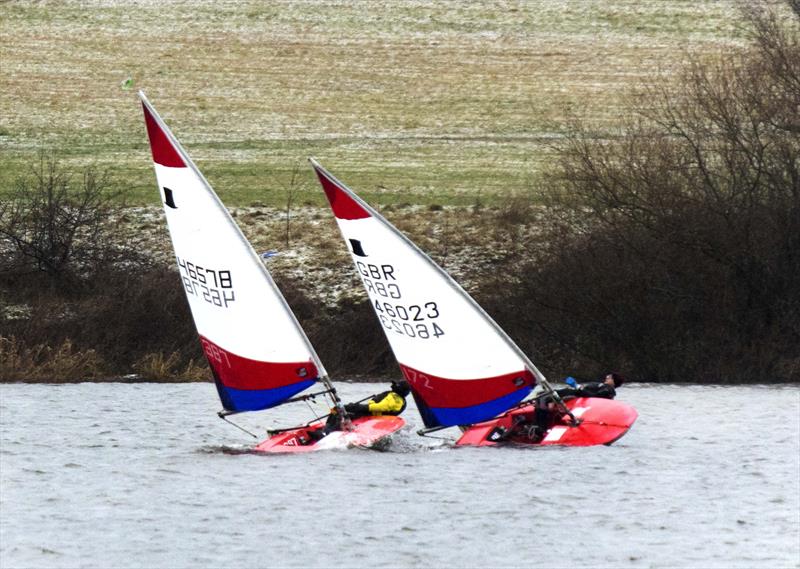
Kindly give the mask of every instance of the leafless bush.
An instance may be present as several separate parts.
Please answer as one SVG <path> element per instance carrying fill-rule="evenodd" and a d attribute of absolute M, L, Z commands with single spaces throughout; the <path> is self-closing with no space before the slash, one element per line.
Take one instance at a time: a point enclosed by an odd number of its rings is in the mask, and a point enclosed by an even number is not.
<path fill-rule="evenodd" d="M 178 352 L 175 368 L 186 368 L 191 360 L 203 361 L 203 356 L 186 298 L 178 277 L 172 267 L 156 265 L 131 269 L 124 268 L 108 274 L 91 297 L 85 298 L 75 310 L 79 316 L 65 323 L 71 331 L 73 337 L 98 350 L 103 356 L 108 366 L 117 373 L 130 373 L 131 368 L 147 354 L 159 353 L 168 354 Z"/>
<path fill-rule="evenodd" d="M 34 357 L 6 359 L 4 371 L 20 380 L 48 379 L 52 381 L 90 377 L 109 377 L 126 375 L 145 365 L 145 357 L 154 354 L 178 354 L 171 360 L 170 374 L 195 377 L 197 364 L 191 363 L 204 361 L 187 303 L 178 278 L 170 268 L 157 266 L 118 267 L 97 278 L 91 290 L 65 300 L 54 294 L 41 294 L 29 300 L 27 317 L 10 319 L 0 314 L 0 323 L 5 334 L 13 336 L 18 354 L 42 354 L 43 347 L 69 345 L 77 354 L 92 353 L 93 359 L 84 361 L 85 369 L 66 374 L 67 366 L 32 367 L 26 361 L 36 361 Z M 44 370 L 54 375 L 45 377 L 37 370 Z M 12 373 L 13 365 L 18 365 L 18 370 Z M 151 364 L 146 370 L 155 370 Z"/>
<path fill-rule="evenodd" d="M 640 96 L 635 116 L 622 128 L 616 140 L 599 139 L 580 124 L 560 148 L 560 185 L 551 197 L 560 222 L 549 236 L 549 247 L 537 249 L 538 262 L 521 267 L 523 286 L 511 304 L 532 316 L 530 336 L 562 365 L 592 373 L 608 365 L 628 368 L 636 378 L 670 381 L 766 381 L 798 379 L 795 362 L 800 354 L 800 184 L 800 44 L 797 21 L 788 22 L 767 11 L 752 10 L 747 13 L 755 36 L 751 48 L 710 61 L 695 59 L 677 81 L 666 80 L 649 85 Z"/>
<path fill-rule="evenodd" d="M 285 185 L 286 199 L 285 238 L 285 245 L 288 249 L 290 245 L 290 240 L 291 236 L 290 232 L 291 210 L 295 196 L 304 189 L 305 185 L 302 181 L 300 164 L 296 164 L 293 169 L 289 182 Z"/>
<path fill-rule="evenodd" d="M 9 198 L 0 202 L 0 276 L 7 283 L 25 279 L 28 289 L 37 276 L 44 277 L 45 282 L 67 293 L 79 287 L 82 281 L 118 259 L 121 253 L 120 248 L 115 246 L 111 223 L 119 208 L 117 197 L 111 190 L 108 172 L 100 172 L 89 165 L 77 177 L 62 168 L 54 156 L 41 152 L 38 162 L 29 175 L 18 180 Z"/>

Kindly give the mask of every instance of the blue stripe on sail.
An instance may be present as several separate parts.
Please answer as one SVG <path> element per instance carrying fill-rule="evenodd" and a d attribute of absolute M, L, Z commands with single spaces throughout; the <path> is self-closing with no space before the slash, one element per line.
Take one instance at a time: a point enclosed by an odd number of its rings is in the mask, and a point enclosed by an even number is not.
<path fill-rule="evenodd" d="M 431 428 L 441 426 L 437 419 L 432 412 L 430 408 L 416 393 L 412 391 L 412 394 L 417 405 L 418 411 L 426 428 Z"/>
<path fill-rule="evenodd" d="M 531 388 L 527 386 L 504 396 L 475 406 L 456 408 L 441 408 L 427 407 L 426 411 L 425 423 L 427 427 L 443 426 L 468 425 L 488 420 L 504 412 L 518 403 L 530 393 Z M 437 424 L 428 424 L 429 420 L 434 420 Z"/>
<path fill-rule="evenodd" d="M 279 404 L 312 385 L 316 379 L 316 378 L 302 381 L 278 388 L 259 390 L 244 390 L 223 386 L 220 381 L 215 382 L 223 407 L 227 410 L 236 412 L 255 411 L 269 408 Z"/>

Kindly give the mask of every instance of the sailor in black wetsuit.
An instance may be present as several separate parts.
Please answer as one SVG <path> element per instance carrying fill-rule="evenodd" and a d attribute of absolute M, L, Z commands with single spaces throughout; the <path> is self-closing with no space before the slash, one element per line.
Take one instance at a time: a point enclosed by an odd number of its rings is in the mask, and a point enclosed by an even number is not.
<path fill-rule="evenodd" d="M 552 425 L 554 418 L 558 413 L 558 408 L 552 395 L 546 393 L 534 398 L 534 412 L 533 421 L 523 421 L 516 424 L 500 436 L 499 441 L 520 435 L 525 436 L 535 443 L 540 442 Z M 568 387 L 561 388 L 555 390 L 562 400 L 572 399 L 579 397 L 590 397 L 610 399 L 614 399 L 617 387 L 621 386 L 625 381 L 624 377 L 616 372 L 609 372 L 602 377 L 600 381 L 577 384 L 572 378 L 568 378 Z"/>
<path fill-rule="evenodd" d="M 620 374 L 616 372 L 609 372 L 603 377 L 601 381 L 577 385 L 562 389 L 556 391 L 562 398 L 567 397 L 593 397 L 610 399 L 614 399 L 616 395 L 616 388 L 622 385 L 625 381 L 624 377 Z"/>
<path fill-rule="evenodd" d="M 600 381 L 581 384 L 575 384 L 555 391 L 563 400 L 581 397 L 590 397 L 612 399 L 616 396 L 616 388 L 622 385 L 625 381 L 624 377 L 616 372 L 608 372 Z M 535 418 L 536 428 L 535 437 L 542 438 L 551 425 L 557 407 L 551 395 L 544 395 L 536 399 L 535 410 Z"/>

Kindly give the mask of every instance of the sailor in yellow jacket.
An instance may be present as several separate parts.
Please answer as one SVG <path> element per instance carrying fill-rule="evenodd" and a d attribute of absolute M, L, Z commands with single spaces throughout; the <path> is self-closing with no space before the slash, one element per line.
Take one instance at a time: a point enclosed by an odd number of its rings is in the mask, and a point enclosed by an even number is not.
<path fill-rule="evenodd" d="M 400 415 L 406 408 L 406 398 L 410 392 L 410 385 L 404 380 L 391 382 L 391 389 L 373 396 L 363 403 L 350 403 L 344 406 L 350 419 L 355 419 L 360 417 L 380 415 Z M 329 416 L 324 429 L 314 432 L 323 435 L 341 429 L 341 417 L 333 409 Z"/>
<path fill-rule="evenodd" d="M 351 403 L 344 406 L 351 419 L 372 415 L 399 415 L 406 409 L 406 398 L 410 392 L 410 386 L 405 380 L 392 381 L 390 390 L 381 393 L 372 397 L 365 403 Z"/>

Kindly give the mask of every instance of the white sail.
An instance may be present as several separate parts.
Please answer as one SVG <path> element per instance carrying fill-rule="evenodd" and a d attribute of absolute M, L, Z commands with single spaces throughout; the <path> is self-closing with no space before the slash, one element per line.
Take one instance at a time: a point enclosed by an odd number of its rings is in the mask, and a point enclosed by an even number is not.
<path fill-rule="evenodd" d="M 373 209 L 313 160 L 312 162 L 374 309 L 404 375 L 411 385 L 425 423 L 429 427 L 468 424 L 484 420 L 504 411 L 523 399 L 542 376 L 526 356 L 464 290 L 442 269 Z"/>
<path fill-rule="evenodd" d="M 145 97 L 140 93 L 153 156 L 156 176 L 183 285 L 203 348 L 213 371 L 223 406 L 230 411 L 256 410 L 276 405 L 313 384 L 325 372 L 308 340 L 262 262 L 246 240 L 217 196 Z"/>

